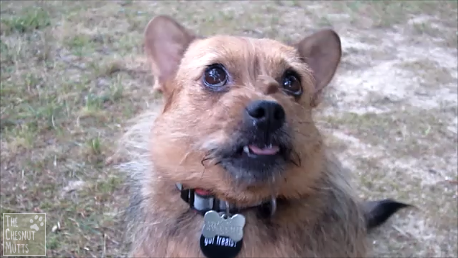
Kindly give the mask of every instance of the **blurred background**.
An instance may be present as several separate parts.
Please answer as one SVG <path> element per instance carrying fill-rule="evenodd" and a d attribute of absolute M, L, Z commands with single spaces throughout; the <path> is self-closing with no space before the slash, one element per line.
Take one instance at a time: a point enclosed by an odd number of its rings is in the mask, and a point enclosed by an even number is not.
<path fill-rule="evenodd" d="M 458 257 L 457 157 L 457 1 L 451 1 L 234 1 L 116 1 L 1 1 L 0 49 L 1 53 L 1 125 L 1 213 L 47 212 L 47 256 L 84 257 L 103 257 L 124 254 L 122 239 L 123 225 L 119 215 L 126 206 L 128 189 L 124 184 L 124 176 L 114 168 L 123 158 L 113 159 L 114 147 L 128 120 L 145 110 L 155 108 L 153 102 L 159 97 L 151 92 L 153 80 L 142 49 L 143 30 L 153 16 L 161 14 L 170 15 L 200 35 L 207 36 L 218 33 L 256 37 L 268 37 L 283 41 L 295 41 L 320 28 L 333 28 L 341 35 L 343 51 L 342 62 L 334 79 L 325 93 L 325 99 L 316 114 L 316 120 L 328 143 L 336 152 L 344 164 L 353 171 L 362 198 L 395 198 L 415 205 L 420 209 L 402 211 L 370 236 L 377 255 L 389 257 Z"/>

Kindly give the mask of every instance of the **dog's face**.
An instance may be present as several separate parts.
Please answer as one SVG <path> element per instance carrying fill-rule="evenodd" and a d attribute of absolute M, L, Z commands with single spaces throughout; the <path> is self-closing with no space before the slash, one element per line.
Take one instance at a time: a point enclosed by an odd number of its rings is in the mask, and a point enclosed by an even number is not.
<path fill-rule="evenodd" d="M 157 169 L 162 176 L 190 187 L 207 189 L 217 195 L 236 202 L 251 201 L 264 198 L 274 193 L 286 196 L 296 196 L 307 192 L 313 185 L 313 181 L 319 177 L 321 161 L 321 137 L 312 119 L 312 110 L 318 102 L 319 93 L 332 78 L 340 59 L 341 50 L 339 37 L 333 31 L 327 30 L 318 32 L 291 46 L 273 40 L 226 36 L 217 36 L 206 38 L 198 38 L 167 16 L 158 16 L 148 24 L 145 34 L 145 47 L 156 80 L 155 87 L 163 93 L 165 103 L 163 111 L 156 120 L 152 135 L 152 158 Z"/>

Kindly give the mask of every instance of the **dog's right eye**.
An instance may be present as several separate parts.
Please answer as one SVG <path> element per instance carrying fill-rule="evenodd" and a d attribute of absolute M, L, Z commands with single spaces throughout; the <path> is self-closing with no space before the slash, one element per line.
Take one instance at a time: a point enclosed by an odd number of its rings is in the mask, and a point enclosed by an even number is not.
<path fill-rule="evenodd" d="M 213 89 L 218 90 L 217 88 L 224 86 L 225 86 L 228 80 L 228 75 L 224 67 L 220 64 L 213 64 L 206 68 L 205 73 L 204 71 L 203 81 L 205 85 L 206 86 Z"/>

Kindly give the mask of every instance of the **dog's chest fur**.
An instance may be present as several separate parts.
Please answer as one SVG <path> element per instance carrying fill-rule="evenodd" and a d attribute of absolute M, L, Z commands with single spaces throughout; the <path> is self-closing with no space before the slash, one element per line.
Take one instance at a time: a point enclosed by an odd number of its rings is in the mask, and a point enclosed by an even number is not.
<path fill-rule="evenodd" d="M 243 248 L 237 257 L 360 257 L 365 255 L 366 249 L 364 226 L 359 210 L 350 198 L 346 199 L 340 196 L 338 203 L 333 193 L 328 193 L 326 207 L 316 202 L 323 201 L 323 197 L 280 205 L 274 217 L 269 219 L 261 219 L 254 210 L 242 213 L 246 218 L 246 224 L 244 229 Z M 171 198 L 156 212 L 142 213 L 144 222 L 139 227 L 133 244 L 132 255 L 136 257 L 203 257 L 199 243 L 204 219 L 202 215 L 194 213 L 177 195 Z"/>

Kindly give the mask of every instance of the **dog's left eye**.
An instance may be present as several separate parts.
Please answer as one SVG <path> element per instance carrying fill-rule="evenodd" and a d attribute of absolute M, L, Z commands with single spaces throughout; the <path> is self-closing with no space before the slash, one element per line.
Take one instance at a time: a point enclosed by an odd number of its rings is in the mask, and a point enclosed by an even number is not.
<path fill-rule="evenodd" d="M 215 88 L 224 86 L 227 82 L 228 78 L 228 75 L 224 67 L 220 64 L 213 64 L 215 65 L 211 65 L 204 71 L 203 81 L 206 86 L 211 88 Z"/>
<path fill-rule="evenodd" d="M 287 93 L 296 96 L 300 96 L 302 93 L 302 88 L 300 80 L 298 75 L 295 73 L 291 71 L 287 71 L 284 75 L 282 81 L 282 86 Z"/>

